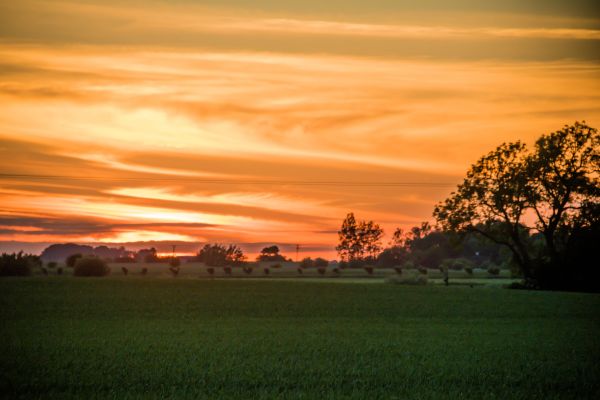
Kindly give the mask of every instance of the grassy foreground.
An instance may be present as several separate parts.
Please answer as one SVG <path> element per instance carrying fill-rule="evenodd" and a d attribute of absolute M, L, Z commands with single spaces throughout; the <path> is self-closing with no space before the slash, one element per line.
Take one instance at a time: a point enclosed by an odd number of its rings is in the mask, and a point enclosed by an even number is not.
<path fill-rule="evenodd" d="M 169 279 L 133 277 L 87 278 L 53 277 L 43 278 L 7 278 L 0 280 L 0 396 L 28 398 L 303 398 L 424 398 L 500 398 L 600 398 L 600 295 L 518 291 L 477 287 L 409 287 L 386 284 L 336 283 L 301 281 Z"/>

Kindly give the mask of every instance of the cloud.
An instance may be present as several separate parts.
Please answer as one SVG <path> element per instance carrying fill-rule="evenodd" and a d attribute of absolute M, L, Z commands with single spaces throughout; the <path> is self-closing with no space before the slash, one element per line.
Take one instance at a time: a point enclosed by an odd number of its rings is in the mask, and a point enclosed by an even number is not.
<path fill-rule="evenodd" d="M 448 11 L 390 7 L 401 14 L 360 13 L 365 4 L 347 4 L 348 14 L 278 12 L 275 8 L 304 9 L 302 4 L 282 4 L 261 10 L 232 6 L 143 3 L 143 8 L 108 2 L 36 2 L 26 1 L 0 4 L 0 76 L 0 199 L 2 239 L 25 242 L 76 241 L 217 241 L 247 243 L 300 243 L 333 250 L 339 223 L 348 211 L 382 223 L 389 233 L 398 225 L 406 227 L 431 218 L 432 205 L 444 198 L 474 160 L 501 142 L 520 139 L 528 142 L 575 119 L 585 119 L 593 125 L 599 120 L 598 21 L 571 13 L 534 16 L 527 7 L 514 3 L 500 14 L 481 3 L 476 14 L 457 6 Z"/>

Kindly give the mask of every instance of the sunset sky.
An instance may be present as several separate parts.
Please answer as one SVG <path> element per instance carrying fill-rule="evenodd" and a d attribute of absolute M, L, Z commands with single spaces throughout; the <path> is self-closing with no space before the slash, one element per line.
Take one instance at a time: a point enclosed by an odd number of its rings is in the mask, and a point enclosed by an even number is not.
<path fill-rule="evenodd" d="M 451 192 L 473 161 L 502 142 L 520 139 L 530 143 L 537 137 L 580 119 L 600 128 L 600 8 L 596 1 L 346 0 L 73 1 L 0 1 L 0 251 L 24 250 L 38 252 L 51 242 L 131 243 L 147 241 L 178 243 L 182 252 L 193 251 L 203 242 L 239 243 L 251 253 L 265 244 L 279 244 L 288 252 L 298 242 L 307 253 L 335 257 L 336 232 L 347 211 L 382 224 L 389 236 L 396 226 L 406 228 L 431 218 L 433 206 Z"/>

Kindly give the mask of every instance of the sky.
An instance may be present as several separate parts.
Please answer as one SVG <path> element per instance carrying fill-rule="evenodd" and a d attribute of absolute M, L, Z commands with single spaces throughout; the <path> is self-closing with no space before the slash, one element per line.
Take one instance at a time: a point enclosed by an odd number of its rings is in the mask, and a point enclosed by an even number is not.
<path fill-rule="evenodd" d="M 302 254 L 335 257 L 336 232 L 347 213 L 382 224 L 388 240 L 396 227 L 408 228 L 431 219 L 432 208 L 453 190 L 471 164 L 500 143 L 517 140 L 532 144 L 536 138 L 577 120 L 600 126 L 600 8 L 595 1 L 475 1 L 323 0 L 98 1 L 0 1 L 0 251 L 38 251 L 53 242 L 124 244 L 136 248 L 154 245 L 165 251 L 175 242 L 182 253 L 193 252 L 204 242 L 239 243 L 251 255 L 264 245 L 278 244 L 289 254 L 300 243 Z"/>

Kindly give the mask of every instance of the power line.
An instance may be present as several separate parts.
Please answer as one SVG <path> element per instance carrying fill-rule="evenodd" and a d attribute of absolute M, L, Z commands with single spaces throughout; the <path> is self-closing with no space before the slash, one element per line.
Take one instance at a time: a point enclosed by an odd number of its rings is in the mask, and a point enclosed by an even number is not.
<path fill-rule="evenodd" d="M 335 180 L 327 181 L 301 180 L 263 180 L 241 179 L 206 179 L 191 177 L 180 176 L 176 177 L 124 177 L 88 176 L 64 175 L 22 174 L 14 174 L 0 173 L 0 179 L 20 179 L 43 180 L 70 180 L 93 181 L 121 181 L 144 182 L 189 182 L 193 183 L 227 185 L 231 184 L 236 185 L 246 184 L 251 185 L 278 185 L 301 186 L 353 186 L 376 187 L 455 187 L 455 183 L 442 182 L 410 181 L 342 181 Z"/>

